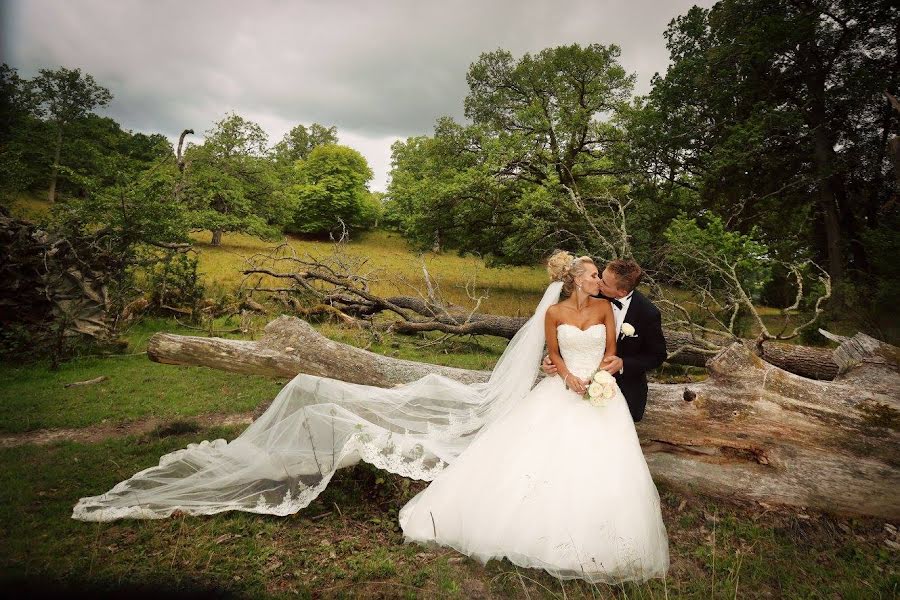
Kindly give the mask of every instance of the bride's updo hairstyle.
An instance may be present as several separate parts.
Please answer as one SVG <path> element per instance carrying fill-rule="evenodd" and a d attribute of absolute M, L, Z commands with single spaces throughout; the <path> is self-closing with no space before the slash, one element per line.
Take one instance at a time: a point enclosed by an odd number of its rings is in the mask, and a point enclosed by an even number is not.
<path fill-rule="evenodd" d="M 563 281 L 563 286 L 561 297 L 567 297 L 571 295 L 575 286 L 574 279 L 585 272 L 587 264 L 595 265 L 593 261 L 589 256 L 574 257 L 571 253 L 561 250 L 556 250 L 548 261 L 547 266 L 548 273 L 552 281 Z"/>

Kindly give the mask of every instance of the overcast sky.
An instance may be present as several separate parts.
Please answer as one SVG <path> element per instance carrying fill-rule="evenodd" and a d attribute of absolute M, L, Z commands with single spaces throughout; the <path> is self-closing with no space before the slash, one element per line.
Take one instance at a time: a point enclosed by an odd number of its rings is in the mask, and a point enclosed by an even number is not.
<path fill-rule="evenodd" d="M 32 77 L 40 67 L 79 67 L 113 92 L 114 100 L 104 112 L 129 130 L 162 133 L 174 140 L 185 127 L 201 133 L 231 110 L 261 124 L 274 144 L 295 124 L 317 122 L 338 127 L 340 141 L 363 152 L 376 174 L 369 188 L 383 191 L 390 166 L 390 143 L 412 135 L 431 134 L 435 120 L 445 114 L 462 121 L 466 71 L 482 52 L 503 48 L 518 56 L 561 44 L 615 43 L 622 48 L 621 64 L 637 76 L 635 93 L 647 93 L 652 74 L 665 71 L 668 57 L 662 34 L 669 21 L 695 4 L 711 6 L 712 0 L 441 0 L 322 1 L 64 0 L 2 0 L 2 58 L 24 77 Z"/>

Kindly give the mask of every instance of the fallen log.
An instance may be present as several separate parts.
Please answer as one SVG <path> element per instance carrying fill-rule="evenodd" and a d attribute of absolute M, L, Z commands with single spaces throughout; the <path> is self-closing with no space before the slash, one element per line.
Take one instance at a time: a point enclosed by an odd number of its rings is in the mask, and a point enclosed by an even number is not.
<path fill-rule="evenodd" d="M 390 328 L 401 333 L 417 333 L 427 331 L 438 331 L 463 335 L 491 335 L 511 339 L 524 324 L 528 318 L 467 312 L 450 308 L 435 307 L 421 299 L 407 296 L 393 296 L 383 300 L 390 305 L 411 311 L 428 319 L 427 321 L 396 321 Z M 753 351 L 766 361 L 785 370 L 808 378 L 829 380 L 834 378 L 838 370 L 830 349 L 795 345 L 776 341 L 767 341 L 758 347 L 754 346 Z M 696 342 L 689 333 L 666 328 L 664 334 L 671 363 L 702 367 L 712 355 L 695 348 Z M 384 310 L 384 306 L 374 302 L 364 302 L 344 294 L 332 294 L 324 300 L 352 316 L 369 317 Z M 723 335 L 710 340 L 723 348 L 732 342 Z"/>
<path fill-rule="evenodd" d="M 652 474 L 676 488 L 694 490 L 710 494 L 820 510 L 840 514 L 873 516 L 894 520 L 900 518 L 900 379 L 897 348 L 859 334 L 837 349 L 844 369 L 834 381 L 818 381 L 798 376 L 763 361 L 744 345 L 735 342 L 707 363 L 710 376 L 705 382 L 687 385 L 651 384 L 647 413 L 637 429 Z M 383 356 L 326 339 L 301 319 L 282 316 L 269 324 L 262 339 L 254 342 L 158 333 L 151 338 L 147 351 L 152 360 L 169 364 L 204 366 L 232 371 L 289 377 L 301 372 L 385 387 L 403 383 L 434 372 L 467 382 L 486 380 L 488 373 L 430 365 Z"/>

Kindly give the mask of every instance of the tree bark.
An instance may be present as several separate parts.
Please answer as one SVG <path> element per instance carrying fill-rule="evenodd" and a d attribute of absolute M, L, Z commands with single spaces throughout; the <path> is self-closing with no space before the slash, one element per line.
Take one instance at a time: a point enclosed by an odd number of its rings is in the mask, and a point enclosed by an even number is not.
<path fill-rule="evenodd" d="M 528 318 L 457 311 L 454 307 L 444 308 L 432 306 L 420 298 L 405 296 L 385 297 L 385 302 L 402 309 L 406 309 L 427 318 L 428 322 L 398 321 L 391 326 L 393 330 L 402 333 L 417 333 L 427 331 L 438 331 L 463 335 L 491 335 L 511 339 Z M 830 380 L 838 373 L 838 367 L 832 357 L 832 351 L 825 348 L 809 347 L 773 341 L 768 341 L 753 350 L 759 357 L 785 370 L 808 378 Z M 689 333 L 665 328 L 663 333 L 667 343 L 667 352 L 671 355 L 677 352 L 668 362 L 675 364 L 703 367 L 712 354 L 700 350 Z M 384 305 L 341 294 L 332 294 L 323 301 L 349 315 L 367 317 L 383 311 Z M 710 340 L 723 347 L 731 342 L 724 336 Z"/>
<path fill-rule="evenodd" d="M 822 212 L 826 239 L 826 250 L 828 262 L 828 271 L 834 287 L 833 304 L 840 307 L 843 303 L 843 290 L 841 285 L 843 281 L 845 261 L 842 248 L 843 240 L 843 232 L 840 219 L 842 208 L 846 202 L 843 178 L 836 168 L 838 163 L 834 147 L 834 137 L 827 119 L 826 90 L 827 73 L 814 36 L 801 44 L 799 61 L 807 93 L 807 99 L 804 118 L 813 138 L 813 152 L 811 158 L 816 171 L 819 207 Z"/>
<path fill-rule="evenodd" d="M 211 246 L 220 246 L 221 244 L 223 234 L 223 230 L 216 229 L 212 231 Z"/>
<path fill-rule="evenodd" d="M 59 164 L 61 154 L 62 136 L 62 124 L 58 124 L 56 144 L 54 152 L 54 158 L 52 166 L 48 194 L 48 201 L 50 204 L 55 203 Z"/>
<path fill-rule="evenodd" d="M 702 383 L 687 385 L 651 384 L 647 412 L 637 428 L 649 467 L 656 478 L 680 489 L 852 515 L 874 516 L 892 520 L 900 517 L 900 401 L 899 349 L 860 334 L 842 344 L 834 356 L 842 370 L 834 382 L 817 381 L 791 374 L 760 359 L 744 345 L 735 342 L 706 364 L 711 376 Z M 358 383 L 386 387 L 414 380 L 430 372 L 467 382 L 485 381 L 489 373 L 429 365 L 387 357 L 328 340 L 299 318 L 282 317 L 268 324 L 263 339 L 254 342 L 156 333 L 151 339 L 147 351 L 153 361 L 170 364 L 206 366 L 231 371 L 290 377 L 300 372 Z"/>

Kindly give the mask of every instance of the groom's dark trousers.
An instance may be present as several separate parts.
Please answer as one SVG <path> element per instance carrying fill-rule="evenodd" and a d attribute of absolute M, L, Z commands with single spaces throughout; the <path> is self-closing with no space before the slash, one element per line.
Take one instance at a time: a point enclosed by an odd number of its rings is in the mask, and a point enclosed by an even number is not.
<path fill-rule="evenodd" d="M 633 420 L 637 422 L 641 420 L 645 411 L 648 393 L 647 372 L 660 366 L 667 356 L 665 339 L 662 332 L 660 311 L 652 302 L 635 289 L 624 317 L 623 323 L 629 323 L 634 329 L 635 335 L 630 337 L 618 334 L 616 355 L 623 360 L 623 368 L 621 373 L 615 375 L 618 384 L 626 400 Z"/>

